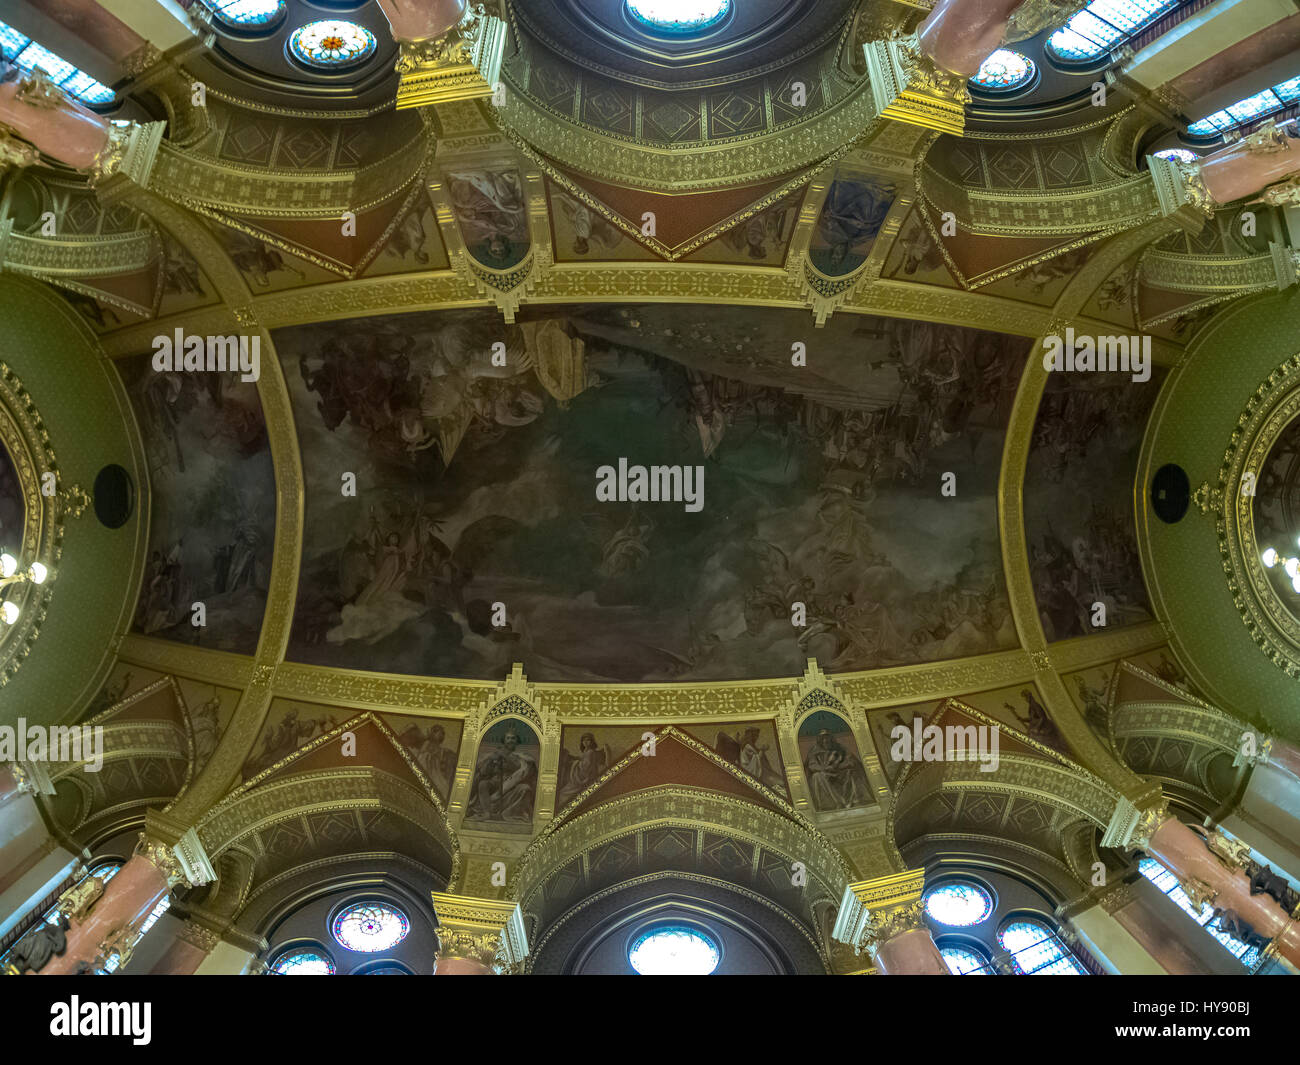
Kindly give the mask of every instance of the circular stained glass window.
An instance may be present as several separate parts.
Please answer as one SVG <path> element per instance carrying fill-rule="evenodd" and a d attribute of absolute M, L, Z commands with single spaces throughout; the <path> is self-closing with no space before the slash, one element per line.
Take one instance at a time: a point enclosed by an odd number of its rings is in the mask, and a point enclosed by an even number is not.
<path fill-rule="evenodd" d="M 640 975 L 708 975 L 715 970 L 721 959 L 721 953 L 716 943 L 697 929 L 684 926 L 662 926 L 643 933 L 634 940 L 628 952 L 629 963 Z"/>
<path fill-rule="evenodd" d="M 636 21 L 656 31 L 674 33 L 696 33 L 715 25 L 727 15 L 731 8 L 731 0 L 627 0 L 628 10 Z"/>
<path fill-rule="evenodd" d="M 209 6 L 220 21 L 232 26 L 256 29 L 268 25 L 277 19 L 285 9 L 284 0 L 207 0 Z"/>
<path fill-rule="evenodd" d="M 987 975 L 986 962 L 982 957 L 973 951 L 964 948 L 952 947 L 943 947 L 940 952 L 950 972 L 955 975 Z"/>
<path fill-rule="evenodd" d="M 1035 64 L 1023 54 L 1005 49 L 998 49 L 988 56 L 975 76 L 970 79 L 970 84 L 987 91 L 1004 92 L 1018 88 L 1028 83 L 1034 76 L 1036 69 Z"/>
<path fill-rule="evenodd" d="M 377 44 L 375 36 L 363 27 L 346 20 L 328 19 L 308 23 L 295 30 L 289 40 L 289 49 L 295 57 L 308 65 L 322 69 L 334 69 L 354 65 L 367 59 L 376 52 Z"/>
<path fill-rule="evenodd" d="M 334 975 L 336 970 L 333 962 L 321 952 L 308 947 L 288 951 L 281 955 L 270 968 L 272 973 L 282 975 Z"/>
<path fill-rule="evenodd" d="M 927 914 L 941 924 L 956 927 L 972 926 L 986 920 L 993 910 L 993 899 L 987 891 L 974 883 L 964 881 L 944 884 L 933 889 L 926 894 L 924 903 Z"/>
<path fill-rule="evenodd" d="M 403 940 L 409 932 L 409 923 L 405 915 L 391 905 L 381 902 L 367 902 L 346 907 L 333 920 L 332 935 L 345 948 L 359 952 L 371 953 L 387 950 Z"/>
<path fill-rule="evenodd" d="M 1195 153 L 1184 149 L 1173 148 L 1159 151 L 1154 154 L 1156 158 L 1177 160 L 1182 162 L 1191 163 L 1196 161 L 1198 157 Z"/>

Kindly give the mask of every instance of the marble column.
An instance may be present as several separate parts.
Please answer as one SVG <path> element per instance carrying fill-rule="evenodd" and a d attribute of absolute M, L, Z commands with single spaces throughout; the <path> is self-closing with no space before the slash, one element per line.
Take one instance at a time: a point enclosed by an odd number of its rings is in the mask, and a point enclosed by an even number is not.
<path fill-rule="evenodd" d="M 393 38 L 397 41 L 417 42 L 431 40 L 441 37 L 460 22 L 465 12 L 465 0 L 378 0 L 378 5 L 388 21 Z"/>
<path fill-rule="evenodd" d="M 1235 143 L 1199 159 L 1198 170 L 1205 187 L 1216 203 L 1223 204 L 1262 193 L 1261 199 L 1271 203 L 1268 187 L 1300 174 L 1300 130 L 1293 119 L 1279 125 L 1269 123 Z"/>
<path fill-rule="evenodd" d="M 1300 924 L 1270 894 L 1251 894 L 1250 881 L 1242 866 L 1249 849 L 1215 832 L 1207 840 L 1173 816 L 1162 806 L 1147 813 L 1133 842 L 1174 874 L 1194 904 L 1211 903 L 1215 908 L 1234 913 L 1268 943 L 1267 952 L 1295 970 L 1300 972 Z"/>
<path fill-rule="evenodd" d="M 71 99 L 40 72 L 25 73 L 9 65 L 0 76 L 0 127 L 6 127 L 52 159 L 77 169 L 91 169 L 103 158 L 111 142 L 111 125 L 108 120 Z"/>
<path fill-rule="evenodd" d="M 71 901 L 65 949 L 41 968 L 40 975 L 74 974 L 102 967 L 113 953 L 123 962 L 129 957 L 140 928 L 156 905 L 183 877 L 178 863 L 171 849 L 161 842 L 144 840 L 137 851 L 108 883 L 98 897 Z"/>
<path fill-rule="evenodd" d="M 932 61 L 941 70 L 967 79 L 977 74 L 985 59 L 1003 42 L 1011 16 L 1026 0 L 939 0 L 918 29 L 917 38 L 920 53 Z"/>
<path fill-rule="evenodd" d="M 836 940 L 852 946 L 857 954 L 867 951 L 879 975 L 951 975 L 925 922 L 922 898 L 925 874 L 923 869 L 915 869 L 868 881 L 855 882 L 846 886 L 832 934 Z"/>
<path fill-rule="evenodd" d="M 433 892 L 432 897 L 436 917 L 439 946 L 436 956 L 434 975 L 488 975 L 520 972 L 529 949 L 520 908 L 516 902 L 476 898 Z"/>

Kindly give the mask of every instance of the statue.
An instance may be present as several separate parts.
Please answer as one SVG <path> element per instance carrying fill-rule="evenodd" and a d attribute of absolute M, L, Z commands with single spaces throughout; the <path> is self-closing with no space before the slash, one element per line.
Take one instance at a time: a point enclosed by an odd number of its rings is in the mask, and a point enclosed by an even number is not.
<path fill-rule="evenodd" d="M 55 956 L 62 955 L 66 949 L 67 943 L 66 934 L 69 924 L 66 914 L 60 911 L 54 922 L 44 922 L 24 936 L 11 950 L 6 968 L 13 974 L 22 974 L 29 971 L 34 973 L 38 972 Z"/>

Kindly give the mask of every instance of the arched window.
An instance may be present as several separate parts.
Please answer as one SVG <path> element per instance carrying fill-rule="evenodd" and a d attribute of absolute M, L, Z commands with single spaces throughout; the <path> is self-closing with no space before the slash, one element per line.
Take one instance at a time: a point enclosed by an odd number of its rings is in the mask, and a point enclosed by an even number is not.
<path fill-rule="evenodd" d="M 988 56 L 975 76 L 970 79 L 970 84 L 989 92 L 1008 92 L 1026 85 L 1035 75 L 1036 67 L 1032 60 L 1021 53 L 1005 49 L 998 49 Z"/>
<path fill-rule="evenodd" d="M 1216 939 L 1248 968 L 1253 968 L 1259 960 L 1260 952 L 1258 948 L 1247 944 L 1222 930 L 1219 919 L 1213 918 L 1214 907 L 1208 904 L 1197 910 L 1175 876 L 1159 862 L 1148 857 L 1139 859 L 1139 871 Z"/>
<path fill-rule="evenodd" d="M 1153 157 L 1165 159 L 1171 159 L 1186 162 L 1194 162 L 1198 158 L 1196 154 L 1185 149 L 1172 148 L 1155 152 Z"/>
<path fill-rule="evenodd" d="M 1180 0 L 1094 0 L 1086 8 L 1073 16 L 1064 26 L 1049 37 L 1046 48 L 1050 55 L 1067 63 L 1081 63 L 1095 61 L 1179 5 Z"/>
<path fill-rule="evenodd" d="M 334 975 L 336 971 L 334 963 L 324 952 L 312 947 L 299 946 L 282 953 L 268 969 L 268 974 L 283 975 Z"/>
<path fill-rule="evenodd" d="M 993 899 L 988 891 L 971 881 L 952 881 L 937 886 L 926 893 L 924 901 L 926 911 L 936 922 L 953 927 L 968 927 L 986 921 L 993 911 Z"/>
<path fill-rule="evenodd" d="M 1300 100 L 1300 77 L 1295 77 L 1242 100 L 1189 125 L 1186 132 L 1193 137 L 1212 137 L 1282 110 Z"/>
<path fill-rule="evenodd" d="M 637 973 L 644 975 L 709 975 L 716 969 L 721 960 L 721 952 L 716 942 L 696 928 L 683 925 L 663 925 L 643 932 L 634 939 L 628 951 L 628 960 Z"/>
<path fill-rule="evenodd" d="M 1086 971 L 1073 957 L 1061 942 L 1053 929 L 1043 922 L 1027 918 L 1017 918 L 1004 926 L 998 933 L 998 942 L 1008 953 L 1015 972 L 1021 975 L 1086 975 Z"/>
<path fill-rule="evenodd" d="M 386 902 L 372 901 L 347 906 L 336 915 L 332 924 L 332 933 L 337 942 L 349 950 L 366 953 L 373 953 L 387 950 L 404 940 L 410 929 L 409 921 L 401 911 Z"/>
<path fill-rule="evenodd" d="M 719 23 L 731 10 L 731 0 L 627 0 L 627 8 L 634 21 L 657 32 L 688 34 L 700 32 Z"/>
<path fill-rule="evenodd" d="M 986 975 L 990 974 L 987 960 L 973 950 L 964 947 L 942 946 L 939 951 L 952 975 Z"/>
<path fill-rule="evenodd" d="M 0 56 L 25 71 L 42 70 L 62 89 L 71 96 L 87 104 L 100 105 L 111 103 L 116 94 L 106 86 L 23 34 L 0 21 Z"/>
<path fill-rule="evenodd" d="M 339 19 L 329 19 L 310 22 L 294 30 L 289 40 L 288 47 L 293 56 L 305 64 L 314 68 L 330 70 L 354 66 L 369 58 L 376 51 L 377 43 L 375 36 L 363 27 L 351 21 Z"/>

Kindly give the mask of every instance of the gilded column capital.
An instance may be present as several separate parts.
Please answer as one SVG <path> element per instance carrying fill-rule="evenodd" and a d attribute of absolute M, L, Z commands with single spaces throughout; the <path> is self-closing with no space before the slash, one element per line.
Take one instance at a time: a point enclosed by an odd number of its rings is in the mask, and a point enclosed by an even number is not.
<path fill-rule="evenodd" d="M 396 106 L 398 110 L 478 99 L 492 95 L 498 83 L 504 54 L 506 27 L 501 19 L 486 14 L 482 4 L 467 8 L 460 21 L 440 37 L 422 41 L 401 41 L 396 69 L 399 75 Z"/>
<path fill-rule="evenodd" d="M 464 959 L 477 962 L 499 974 L 521 973 L 529 948 L 521 908 L 513 901 L 475 898 L 432 891 L 431 897 L 438 920 L 437 931 L 439 942 L 437 959 Z"/>
<path fill-rule="evenodd" d="M 925 927 L 922 899 L 925 876 L 925 869 L 914 869 L 871 880 L 850 883 L 845 888 L 832 936 L 835 940 L 848 944 L 859 955 L 865 948 L 873 959 L 882 945 L 900 934 Z"/>
<path fill-rule="evenodd" d="M 1145 849 L 1150 843 L 1151 838 L 1157 828 L 1171 817 L 1167 804 L 1161 796 L 1157 796 L 1153 802 L 1141 808 L 1124 796 L 1120 795 L 1100 842 L 1100 846 L 1124 849 Z"/>
<path fill-rule="evenodd" d="M 0 123 L 0 172 L 11 168 L 21 169 L 35 165 L 39 162 L 39 153 L 35 147 L 20 139 L 12 129 Z"/>
<path fill-rule="evenodd" d="M 964 77 L 941 70 L 920 49 L 914 34 L 867 42 L 863 45 L 870 85 L 877 116 L 959 136 L 964 132 L 965 107 L 972 100 Z"/>
<path fill-rule="evenodd" d="M 1204 220 L 1212 216 L 1218 204 L 1207 187 L 1202 174 L 1200 162 L 1186 162 L 1177 159 L 1149 156 L 1147 162 L 1161 216 L 1177 218 L 1188 228 L 1199 229 Z"/>
<path fill-rule="evenodd" d="M 130 188 L 147 188 L 165 129 L 165 122 L 110 122 L 107 141 L 90 167 L 91 182 L 103 202 L 112 202 L 121 197 Z"/>
<path fill-rule="evenodd" d="M 166 880 L 169 888 L 179 885 L 185 878 L 179 861 L 169 845 L 165 843 L 141 833 L 134 853 L 146 860 L 162 873 Z"/>
<path fill-rule="evenodd" d="M 180 877 L 174 883 L 185 882 L 195 887 L 210 883 L 216 879 L 216 874 L 203 844 L 194 828 L 188 827 L 163 813 L 151 810 L 146 813 L 146 832 L 143 836 L 167 849 Z"/>

